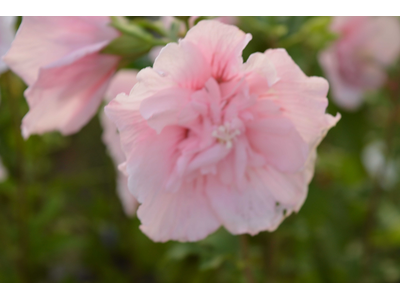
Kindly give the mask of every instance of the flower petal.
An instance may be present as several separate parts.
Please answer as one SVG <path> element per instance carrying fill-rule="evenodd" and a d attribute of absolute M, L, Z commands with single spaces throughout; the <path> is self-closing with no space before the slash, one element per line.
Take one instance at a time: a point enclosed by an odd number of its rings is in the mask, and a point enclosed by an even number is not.
<path fill-rule="evenodd" d="M 118 31 L 107 25 L 110 21 L 109 17 L 41 17 L 24 17 L 10 50 L 3 59 L 11 69 L 21 77 L 28 85 L 32 85 L 39 75 L 39 69 L 53 63 L 67 56 L 73 55 L 74 52 L 83 50 L 88 47 L 87 53 L 92 53 L 99 50 L 95 47 L 90 50 L 90 46 L 97 45 L 101 45 L 100 49 L 118 36 Z"/>
<path fill-rule="evenodd" d="M 283 172 L 296 172 L 303 167 L 308 155 L 309 150 L 308 146 L 296 130 L 291 121 L 282 115 L 280 113 L 263 119 L 250 122 L 247 126 L 246 131 L 251 147 L 258 153 L 263 155 L 266 160 L 267 164 L 271 165 Z"/>
<path fill-rule="evenodd" d="M 251 35 L 243 32 L 235 26 L 227 25 L 217 21 L 209 20 L 203 20 L 189 30 L 185 38 L 186 41 L 189 41 L 199 47 L 207 61 L 212 66 L 212 74 L 215 79 L 222 79 L 226 80 L 236 75 L 239 71 L 243 62 L 242 55 L 242 51 L 251 39 Z"/>
<path fill-rule="evenodd" d="M 187 183 L 182 185 L 178 192 L 174 193 L 162 192 L 151 197 L 145 200 L 143 204 L 139 207 L 138 216 L 142 223 L 140 229 L 154 241 L 159 242 L 164 242 L 170 240 L 175 240 L 183 242 L 191 242 L 200 240 L 216 230 L 220 225 L 211 208 L 207 198 L 204 194 L 203 181 L 201 177 L 194 182 Z"/>
<path fill-rule="evenodd" d="M 284 49 L 269 49 L 264 54 L 269 58 L 276 68 L 279 81 L 271 87 L 265 97 L 272 100 L 282 108 L 283 114 L 291 120 L 302 137 L 310 146 L 310 150 L 319 142 L 329 128 L 335 125 L 340 118 L 340 115 L 333 117 L 325 112 L 328 102 L 326 97 L 329 87 L 328 83 L 325 79 L 318 77 L 307 77 L 295 63 Z"/>
<path fill-rule="evenodd" d="M 137 81 L 136 78 L 138 72 L 136 70 L 128 69 L 123 69 L 121 70 L 120 70 L 114 75 L 112 79 L 105 95 L 105 98 L 108 102 L 115 98 L 118 94 L 122 93 L 129 94 L 131 90 Z"/>
<path fill-rule="evenodd" d="M 177 83 L 181 87 L 196 90 L 204 86 L 205 82 L 211 77 L 211 69 L 200 50 L 193 44 L 185 40 L 181 40 L 179 44 L 171 43 L 165 46 L 161 51 L 154 63 L 153 69 L 160 73 L 164 74 L 171 77 L 173 81 Z"/>
<path fill-rule="evenodd" d="M 247 182 L 248 186 L 245 190 L 240 191 L 233 186 L 227 186 L 220 183 L 217 178 L 209 176 L 207 180 L 206 189 L 207 194 L 210 199 L 212 207 L 224 226 L 233 234 L 242 234 L 247 233 L 254 235 L 262 231 L 267 230 L 272 231 L 277 227 L 284 217 L 283 213 L 284 205 L 276 206 L 277 201 L 271 193 L 263 177 L 261 169 L 253 169 L 247 173 Z"/>
<path fill-rule="evenodd" d="M 30 108 L 22 123 L 23 136 L 26 138 L 35 133 L 38 134 L 54 130 L 58 130 L 65 135 L 77 132 L 95 113 L 101 101 L 111 77 L 115 70 L 119 58 L 112 56 L 96 54 L 84 56 L 78 60 L 72 63 L 68 59 L 59 62 L 59 65 L 54 65 L 48 68 L 41 69 L 37 81 L 24 92 Z"/>

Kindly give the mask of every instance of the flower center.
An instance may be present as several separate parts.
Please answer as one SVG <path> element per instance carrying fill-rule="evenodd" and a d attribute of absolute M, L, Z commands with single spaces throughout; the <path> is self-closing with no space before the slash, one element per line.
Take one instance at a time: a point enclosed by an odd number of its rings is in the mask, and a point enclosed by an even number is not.
<path fill-rule="evenodd" d="M 222 125 L 214 129 L 212 133 L 212 136 L 216 138 L 218 142 L 224 144 L 227 148 L 228 149 L 232 148 L 234 139 L 236 139 L 236 135 L 237 136 L 241 134 L 240 130 L 233 128 L 232 127 L 229 123 L 225 123 L 225 125 Z"/>

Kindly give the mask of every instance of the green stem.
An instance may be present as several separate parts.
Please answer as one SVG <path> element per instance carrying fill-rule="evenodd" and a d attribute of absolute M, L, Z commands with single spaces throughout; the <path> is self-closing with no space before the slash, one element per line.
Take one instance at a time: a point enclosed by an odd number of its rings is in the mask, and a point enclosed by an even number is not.
<path fill-rule="evenodd" d="M 254 279 L 250 265 L 249 248 L 248 237 L 246 234 L 242 234 L 241 236 L 240 234 L 240 246 L 242 259 L 244 263 L 244 267 L 243 269 L 244 273 L 244 277 L 248 283 L 255 283 Z"/>

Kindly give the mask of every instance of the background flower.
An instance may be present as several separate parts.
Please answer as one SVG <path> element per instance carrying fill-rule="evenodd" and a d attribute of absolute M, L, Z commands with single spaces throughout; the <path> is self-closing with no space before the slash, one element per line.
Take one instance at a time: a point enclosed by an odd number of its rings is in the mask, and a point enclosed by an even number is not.
<path fill-rule="evenodd" d="M 109 17 L 24 17 L 11 48 L 3 59 L 9 67 L 25 81 L 29 87 L 25 92 L 25 96 L 28 102 L 30 110 L 22 121 L 22 134 L 26 139 L 32 134 L 41 134 L 49 131 L 58 130 L 65 135 L 74 133 L 81 129 L 97 111 L 109 82 L 116 68 L 119 59 L 115 56 L 101 54 L 98 52 L 119 35 L 117 31 L 107 25 L 110 21 Z"/>
<path fill-rule="evenodd" d="M 121 135 L 122 147 L 127 159 L 126 165 L 129 189 L 142 205 L 138 208 L 138 216 L 142 223 L 141 229 L 155 241 L 177 240 L 182 241 L 195 241 L 203 238 L 223 225 L 233 234 L 249 233 L 253 235 L 263 230 L 275 230 L 282 220 L 293 211 L 298 211 L 306 197 L 308 184 L 312 177 L 315 160 L 315 149 L 329 128 L 336 124 L 338 119 L 326 114 L 328 84 L 323 78 L 306 77 L 284 50 L 278 49 L 252 55 L 244 65 L 242 61 L 241 52 L 251 38 L 234 26 L 226 25 L 216 21 L 201 21 L 191 29 L 179 44 L 171 43 L 162 49 L 153 66 L 140 71 L 137 77 L 138 81 L 129 95 L 119 95 L 106 108 L 106 113 L 116 124 Z"/>
<path fill-rule="evenodd" d="M 387 78 L 385 69 L 396 61 L 400 52 L 400 23 L 398 19 L 394 17 L 334 17 L 331 26 L 332 31 L 339 35 L 338 40 L 320 54 L 320 62 L 332 86 L 333 98 L 339 106 L 349 110 L 357 109 L 362 103 L 363 94 L 367 91 L 375 90 L 381 87 Z"/>

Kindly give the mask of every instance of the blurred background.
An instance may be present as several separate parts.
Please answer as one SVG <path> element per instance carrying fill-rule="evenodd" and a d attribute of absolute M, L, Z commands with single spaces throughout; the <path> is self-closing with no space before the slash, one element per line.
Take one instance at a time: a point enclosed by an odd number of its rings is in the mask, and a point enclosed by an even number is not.
<path fill-rule="evenodd" d="M 154 243 L 139 230 L 139 219 L 125 215 L 116 191 L 116 170 L 101 139 L 102 129 L 98 115 L 77 134 L 65 136 L 55 132 L 23 139 L 20 130 L 21 120 L 29 109 L 23 94 L 26 86 L 21 79 L 9 70 L 0 75 L 0 157 L 7 174 L 0 174 L 3 180 L 0 184 L 0 282 L 296 282 L 400 282 L 400 186 L 398 180 L 400 169 L 400 67 L 398 61 L 387 68 L 388 79 L 383 87 L 367 93 L 363 96 L 363 105 L 356 111 L 348 112 L 336 106 L 330 94 L 328 112 L 333 115 L 340 111 L 342 118 L 329 132 L 319 147 L 315 175 L 310 185 L 307 199 L 299 212 L 288 217 L 275 232 L 263 232 L 248 239 L 244 249 L 239 236 L 233 236 L 222 228 L 202 241 L 194 243 Z M 330 29 L 331 17 L 235 17 L 235 25 L 254 36 L 244 52 L 244 61 L 251 53 L 272 48 L 284 47 L 307 76 L 325 76 L 318 61 L 318 54 L 338 38 Z M 152 58 L 145 54 L 128 67 L 138 69 L 152 65 Z"/>

